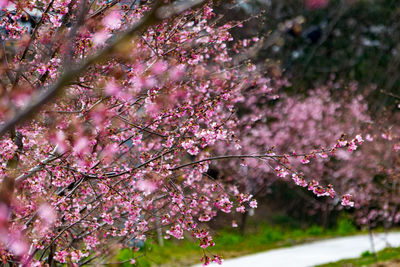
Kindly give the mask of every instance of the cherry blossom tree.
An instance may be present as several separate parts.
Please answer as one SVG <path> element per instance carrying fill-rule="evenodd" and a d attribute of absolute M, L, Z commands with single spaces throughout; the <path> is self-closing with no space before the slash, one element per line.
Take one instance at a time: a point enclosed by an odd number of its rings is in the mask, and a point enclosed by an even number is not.
<path fill-rule="evenodd" d="M 302 167 L 304 172 L 308 177 L 318 176 L 335 185 L 336 190 L 357 193 L 357 197 L 354 214 L 358 223 L 365 225 L 368 221 L 372 225 L 391 225 L 396 222 L 396 176 L 398 152 L 395 148 L 398 146 L 397 122 L 399 98 L 398 94 L 397 55 L 397 37 L 398 21 L 394 19 L 395 3 L 391 2 L 339 1 L 302 1 L 263 1 L 253 0 L 242 4 L 243 10 L 236 6 L 236 16 L 243 16 L 256 13 L 263 9 L 267 10 L 262 17 L 249 28 L 233 32 L 238 36 L 256 32 L 264 38 L 258 56 L 259 62 L 268 62 L 271 73 L 270 78 L 280 74 L 289 79 L 293 85 L 288 91 L 290 96 L 295 95 L 293 106 L 315 87 L 340 92 L 332 95 L 334 103 L 338 105 L 331 117 L 335 123 L 324 123 L 312 111 L 321 111 L 331 103 L 323 101 L 323 106 L 309 98 L 308 113 L 301 113 L 309 123 L 317 126 L 308 128 L 334 140 L 344 133 L 364 132 L 368 145 L 350 156 L 341 150 L 334 160 L 325 160 L 324 164 L 313 162 Z M 249 130 L 243 136 L 255 144 L 273 146 L 284 153 L 293 150 L 300 151 L 304 150 L 308 140 L 314 144 L 326 144 L 326 140 L 321 140 L 316 136 L 302 134 L 302 125 L 283 121 L 284 114 L 292 113 L 292 118 L 298 117 L 298 112 L 291 113 L 288 108 L 282 109 L 284 102 L 289 104 L 286 96 L 280 94 L 281 100 L 274 112 L 271 118 L 262 118 L 269 124 L 261 123 L 263 129 L 257 137 L 251 136 L 257 131 Z M 260 191 L 260 184 L 272 183 L 276 179 L 269 169 L 264 170 L 244 167 L 240 172 L 243 177 L 252 177 L 260 183 L 252 182 L 253 186 L 247 185 L 249 191 Z M 319 214 L 320 209 L 324 209 L 326 199 L 320 202 L 308 197 L 310 203 L 296 206 L 296 210 L 307 211 Z M 350 95 L 346 94 L 346 89 L 339 90 L 329 85 L 331 79 L 336 83 L 341 82 L 339 89 L 344 85 L 343 81 L 358 81 L 357 91 Z M 266 131 L 273 137 L 277 131 L 282 137 L 269 142 L 260 138 Z M 238 170 L 231 167 L 223 170 L 223 175 L 229 178 Z M 352 101 L 355 101 L 361 117 L 348 110 Z M 243 179 L 243 184 L 249 184 L 249 180 Z M 269 109 L 262 105 L 265 113 Z M 334 207 L 329 203 L 329 210 Z M 325 132 L 321 129 L 332 129 Z M 261 105 L 260 100 L 254 100 Z M 341 130 L 336 133 L 335 128 Z"/>
<path fill-rule="evenodd" d="M 278 161 L 266 164 L 258 160 L 249 158 L 245 160 L 239 165 L 234 162 L 216 164 L 215 168 L 218 172 L 218 177 L 229 183 L 237 183 L 241 189 L 254 195 L 265 194 L 276 181 L 291 181 L 313 192 L 318 196 L 329 195 L 332 191 L 328 188 L 334 183 L 336 190 L 342 194 L 349 193 L 353 194 L 358 190 L 353 190 L 352 175 L 348 175 L 354 168 L 354 163 L 349 163 L 353 160 L 359 160 L 363 155 L 356 146 L 364 140 L 357 134 L 365 132 L 371 121 L 366 100 L 356 92 L 358 88 L 357 83 L 343 84 L 331 82 L 324 86 L 320 86 L 312 90 L 306 95 L 300 95 L 283 92 L 291 90 L 282 88 L 278 99 L 276 95 L 265 95 L 260 89 L 259 93 L 252 91 L 244 91 L 245 97 L 238 105 L 238 121 L 237 125 L 242 153 L 249 154 L 256 153 L 261 150 L 293 157 L 290 162 L 290 167 L 281 166 Z M 340 199 L 332 194 L 332 201 L 319 201 L 304 194 L 300 194 L 305 200 L 302 205 L 296 205 L 296 209 L 309 214 L 322 213 L 326 221 L 329 213 L 336 208 Z M 346 135 L 357 136 L 357 141 L 349 146 L 347 150 L 329 150 L 329 145 L 341 140 Z M 293 85 L 283 79 L 268 79 L 268 89 L 284 87 L 289 88 Z M 228 153 L 235 153 L 232 149 L 221 144 L 216 148 L 219 154 Z M 324 189 L 321 185 L 330 186 Z M 308 179 L 300 179 L 299 175 Z M 271 97 L 276 99 L 271 102 Z M 330 157 L 334 153 L 334 158 Z"/>
<path fill-rule="evenodd" d="M 385 116 L 386 119 L 375 121 L 366 128 L 366 139 L 369 145 L 361 147 L 362 155 L 349 158 L 349 163 L 355 165 L 350 169 L 347 165 L 338 171 L 338 175 L 346 175 L 349 188 L 351 188 L 352 192 L 357 192 L 355 199 L 355 205 L 356 211 L 354 215 L 359 224 L 372 228 L 378 225 L 382 225 L 387 229 L 400 222 L 400 213 L 398 209 L 399 203 L 398 195 L 399 189 L 399 179 L 398 175 L 399 165 L 399 152 L 400 148 L 399 141 L 399 129 L 397 123 L 398 119 L 398 114 L 389 112 Z M 357 160 L 358 164 L 354 164 Z"/>
<path fill-rule="evenodd" d="M 165 237 L 183 238 L 184 232 L 191 233 L 203 251 L 202 263 L 221 262 L 222 258 L 208 249 L 214 245 L 212 237 L 203 223 L 215 217 L 217 212 L 241 212 L 258 205 L 251 195 L 230 183 L 216 181 L 206 173 L 212 161 L 221 161 L 239 165 L 243 159 L 260 162 L 263 169 L 271 167 L 278 176 L 291 174 L 296 184 L 307 187 L 317 195 L 335 197 L 335 191 L 331 185 L 309 180 L 292 166 L 292 162 L 299 159 L 306 163 L 318 156 L 330 156 L 340 149 L 353 150 L 364 141 L 360 135 L 338 138 L 316 150 L 305 146 L 302 153 L 276 152 L 272 149 L 247 147 L 246 139 L 239 140 L 246 133 L 238 131 L 241 124 L 259 120 L 263 111 L 251 102 L 256 98 L 274 100 L 280 85 L 271 83 L 260 67 L 251 63 L 251 49 L 260 41 L 257 37 L 247 40 L 234 40 L 229 32 L 234 28 L 243 26 L 243 21 L 221 22 L 213 11 L 213 4 L 200 1 L 93 1 L 79 0 L 17 1 L 0 0 L 2 37 L 0 96 L 0 163 L 0 228 L 1 258 L 4 263 L 38 266 L 46 264 L 67 263 L 76 266 L 94 262 L 105 264 L 120 249 L 137 240 L 146 240 L 149 232 L 162 228 Z M 238 110 L 243 103 L 247 103 L 250 115 L 242 116 Z M 343 205 L 353 205 L 350 195 L 345 194 L 340 198 Z M 229 147 L 224 151 L 213 148 L 222 146 Z M 134 264 L 140 250 L 130 261 Z M 256 135 L 260 128 L 250 134 Z"/>
<path fill-rule="evenodd" d="M 398 208 L 398 160 L 399 142 L 398 115 L 389 109 L 378 120 L 369 111 L 367 98 L 360 94 L 359 85 L 354 82 L 347 84 L 332 82 L 308 91 L 307 95 L 290 94 L 291 84 L 282 79 L 275 80 L 269 79 L 268 84 L 269 90 L 283 86 L 289 88 L 282 90 L 278 98 L 271 104 L 270 100 L 273 95 L 258 94 L 254 91 L 243 92 L 247 96 L 237 105 L 239 118 L 237 124 L 241 148 L 241 153 L 249 154 L 256 153 L 263 147 L 266 151 L 282 154 L 297 155 L 297 161 L 291 160 L 291 168 L 284 168 L 280 165 L 275 166 L 273 162 L 266 165 L 259 161 L 250 158 L 246 159 L 239 165 L 234 162 L 215 164 L 215 168 L 218 172 L 217 177 L 229 183 L 236 183 L 243 191 L 256 195 L 267 190 L 277 181 L 292 181 L 321 196 L 330 192 L 320 188 L 319 184 L 334 184 L 337 191 L 354 195 L 354 209 L 352 213 L 359 225 L 371 228 L 381 224 L 388 228 L 398 223 L 400 219 Z M 359 148 L 351 144 L 347 150 L 337 150 L 333 159 L 325 153 L 303 155 L 298 151 L 305 151 L 311 147 L 318 151 L 346 135 L 355 135 L 362 132 L 368 144 Z M 343 209 L 337 196 L 328 201 L 315 201 L 315 199 L 303 194 L 304 202 L 300 205 L 296 205 L 296 209 L 304 213 L 323 215 L 323 220 L 327 220 L 330 211 Z M 234 153 L 232 149 L 220 144 L 216 149 L 219 154 Z M 297 171 L 301 170 L 302 176 L 308 177 L 308 181 L 300 180 L 296 172 L 291 172 L 292 167 Z M 362 143 L 362 136 L 356 138 Z M 374 86 L 368 90 L 375 90 Z"/>

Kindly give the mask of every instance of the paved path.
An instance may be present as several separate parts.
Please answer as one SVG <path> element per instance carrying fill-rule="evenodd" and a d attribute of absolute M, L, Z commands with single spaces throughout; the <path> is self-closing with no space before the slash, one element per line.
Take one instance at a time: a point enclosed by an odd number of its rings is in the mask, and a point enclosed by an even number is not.
<path fill-rule="evenodd" d="M 320 264 L 336 261 L 343 259 L 359 257 L 361 253 L 367 250 L 371 250 L 370 242 L 368 235 L 356 235 L 358 236 L 343 237 L 308 243 L 287 248 L 276 249 L 265 252 L 259 253 L 231 259 L 225 260 L 221 267 L 308 267 Z M 386 247 L 386 241 L 392 246 L 396 247 L 400 246 L 400 231 L 395 233 L 383 234 L 374 234 L 374 241 L 376 250 L 380 250 Z M 218 266 L 220 265 L 212 264 L 208 266 Z M 202 266 L 196 265 L 192 267 Z"/>

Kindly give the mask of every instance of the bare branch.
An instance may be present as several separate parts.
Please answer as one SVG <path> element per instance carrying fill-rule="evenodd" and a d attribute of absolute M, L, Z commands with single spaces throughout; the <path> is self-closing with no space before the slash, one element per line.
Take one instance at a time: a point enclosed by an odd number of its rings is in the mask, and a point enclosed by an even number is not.
<path fill-rule="evenodd" d="M 28 178 L 35 174 L 37 172 L 43 170 L 44 166 L 49 163 L 61 157 L 63 155 L 58 153 L 57 152 L 57 146 L 56 146 L 51 153 L 49 157 L 41 161 L 40 164 L 32 168 L 27 172 L 19 176 L 15 179 L 15 181 L 16 187 Z"/>

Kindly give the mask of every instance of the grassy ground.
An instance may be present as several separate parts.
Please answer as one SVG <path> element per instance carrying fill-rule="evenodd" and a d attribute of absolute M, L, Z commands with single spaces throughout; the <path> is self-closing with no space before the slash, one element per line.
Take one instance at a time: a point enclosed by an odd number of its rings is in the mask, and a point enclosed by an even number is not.
<path fill-rule="evenodd" d="M 317 239 L 338 236 L 350 235 L 359 232 L 352 224 L 349 220 L 340 220 L 337 227 L 324 231 L 322 227 L 318 226 L 312 226 L 305 229 L 294 227 L 273 226 L 266 224 L 260 224 L 256 226 L 251 226 L 245 236 L 241 236 L 238 229 L 221 230 L 214 238 L 216 244 L 211 250 L 212 253 L 221 255 L 225 258 L 230 258 L 252 253 L 263 251 L 274 248 L 281 247 L 290 246 Z M 198 263 L 202 255 L 202 251 L 194 241 L 189 238 L 182 240 L 166 240 L 163 247 L 158 246 L 155 242 L 147 241 L 144 247 L 139 252 L 135 253 L 127 249 L 121 251 L 117 257 L 117 261 L 123 261 L 131 258 L 135 256 L 144 255 L 141 257 L 137 258 L 137 266 L 187 266 L 191 264 Z M 129 262 L 122 266 L 130 266 Z"/>
<path fill-rule="evenodd" d="M 400 248 L 388 248 L 383 250 L 382 250 L 377 253 L 377 261 L 375 261 L 374 256 L 368 251 L 365 252 L 358 258 L 341 260 L 341 261 L 330 263 L 322 265 L 319 265 L 319 267 L 343 267 L 374 266 L 378 267 L 379 266 L 400 266 Z"/>

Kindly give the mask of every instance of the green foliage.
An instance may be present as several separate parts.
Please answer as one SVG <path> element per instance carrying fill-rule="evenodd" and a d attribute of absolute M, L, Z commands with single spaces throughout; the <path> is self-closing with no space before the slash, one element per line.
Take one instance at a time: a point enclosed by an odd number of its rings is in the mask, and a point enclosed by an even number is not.
<path fill-rule="evenodd" d="M 311 236 L 318 236 L 322 235 L 324 231 L 322 227 L 320 226 L 319 226 L 314 225 L 309 228 L 308 228 L 306 232 Z"/>
<path fill-rule="evenodd" d="M 373 255 L 369 250 L 365 251 L 361 254 L 361 257 L 369 257 Z"/>
<path fill-rule="evenodd" d="M 149 267 L 155 265 L 160 265 L 166 263 L 168 267 L 168 263 L 179 262 L 183 265 L 186 265 L 192 263 L 194 258 L 199 259 L 199 255 L 201 255 L 201 251 L 197 245 L 187 240 L 183 241 L 179 240 L 165 240 L 163 248 L 153 241 L 149 239 L 145 244 L 144 248 L 137 252 L 136 253 L 129 249 L 124 249 L 119 252 L 116 258 L 116 261 L 123 262 L 128 260 L 136 256 L 136 265 L 143 267 Z M 121 264 L 121 266 L 133 266 L 128 262 Z"/>
<path fill-rule="evenodd" d="M 337 234 L 340 235 L 348 235 L 357 232 L 357 229 L 350 219 L 344 218 L 339 220 L 338 219 L 337 230 Z"/>
<path fill-rule="evenodd" d="M 227 230 L 225 231 L 220 232 L 217 238 L 218 242 L 217 245 L 222 248 L 225 247 L 236 246 L 234 245 L 239 244 L 245 242 L 245 238 L 241 235 L 236 232 L 232 232 Z"/>

